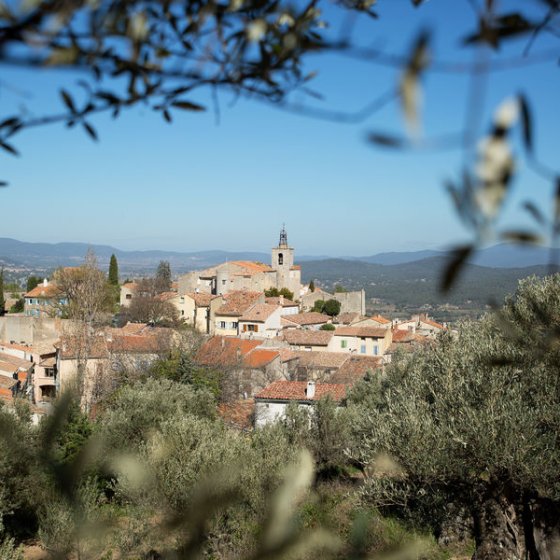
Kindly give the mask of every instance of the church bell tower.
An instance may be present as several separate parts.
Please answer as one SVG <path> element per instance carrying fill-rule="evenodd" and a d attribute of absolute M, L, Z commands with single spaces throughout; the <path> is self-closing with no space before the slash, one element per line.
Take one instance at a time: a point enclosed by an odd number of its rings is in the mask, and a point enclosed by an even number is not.
<path fill-rule="evenodd" d="M 284 224 L 280 233 L 279 243 L 278 246 L 272 249 L 272 254 L 271 267 L 277 271 L 277 288 L 280 289 L 285 288 L 292 289 L 293 282 L 291 280 L 290 272 L 294 264 L 294 249 L 290 247 L 289 248 L 287 234 Z"/>

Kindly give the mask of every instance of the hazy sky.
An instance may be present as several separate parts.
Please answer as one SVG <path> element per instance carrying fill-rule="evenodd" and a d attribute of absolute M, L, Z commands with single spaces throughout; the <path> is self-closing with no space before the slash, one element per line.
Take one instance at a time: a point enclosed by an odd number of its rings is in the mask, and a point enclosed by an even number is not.
<path fill-rule="evenodd" d="M 23 155 L 17 159 L 0 152 L 0 179 L 10 180 L 10 188 L 0 190 L 0 236 L 29 241 L 76 241 L 110 244 L 123 249 L 163 249 L 187 251 L 208 249 L 266 250 L 276 242 L 283 221 L 298 254 L 363 255 L 389 250 L 411 250 L 441 247 L 469 235 L 461 228 L 442 185 L 444 180 L 461 172 L 460 152 L 404 155 L 373 148 L 365 139 L 371 130 L 403 132 L 403 120 L 398 106 L 392 105 L 358 124 L 334 123 L 291 114 L 254 100 L 234 100 L 226 91 L 219 95 L 220 123 L 212 109 L 202 114 L 178 113 L 172 126 L 146 108 L 137 108 L 114 121 L 104 115 L 94 119 L 101 141 L 94 144 L 82 131 L 55 126 L 29 130 L 17 137 L 16 145 Z M 434 28 L 435 59 L 469 60 L 473 53 L 458 48 L 458 38 L 475 28 L 474 14 L 465 0 L 431 0 L 421 9 L 413 9 L 409 0 L 378 0 L 381 19 L 356 28 L 355 39 L 363 45 L 375 45 L 395 54 L 405 52 L 415 31 L 426 25 Z M 503 99 L 523 89 L 536 107 L 537 145 L 542 158 L 552 164 L 558 162 L 560 73 L 555 61 L 492 75 L 487 102 L 487 115 Z M 334 56 L 309 57 L 307 69 L 320 72 L 313 86 L 324 95 L 324 101 L 313 103 L 324 108 L 357 110 L 397 82 L 396 70 Z M 60 109 L 58 87 L 74 88 L 78 77 L 67 72 L 21 71 L 0 67 L 0 117 L 11 107 L 24 104 L 37 114 Z M 426 83 L 423 128 L 431 134 L 453 132 L 462 125 L 468 80 L 465 76 L 431 74 Z M 509 201 L 509 220 L 520 221 L 519 203 L 531 196 L 544 205 L 550 200 L 550 186 L 520 165 L 516 189 Z M 514 42 L 498 56 L 520 55 L 527 40 Z M 543 36 L 532 49 L 537 54 L 559 44 Z M 340 21 L 340 13 L 329 9 L 325 17 Z M 198 94 L 195 100 L 207 102 L 206 94 Z M 513 8 L 522 2 L 501 2 Z"/>

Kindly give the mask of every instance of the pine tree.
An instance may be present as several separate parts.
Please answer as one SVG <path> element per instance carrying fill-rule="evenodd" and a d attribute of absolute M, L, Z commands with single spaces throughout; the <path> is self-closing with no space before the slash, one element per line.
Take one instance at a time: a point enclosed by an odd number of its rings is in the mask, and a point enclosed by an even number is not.
<path fill-rule="evenodd" d="M 5 312 L 5 308 L 4 287 L 4 272 L 3 268 L 0 272 L 0 316 L 3 316 Z"/>
<path fill-rule="evenodd" d="M 114 254 L 112 254 L 110 260 L 108 278 L 109 284 L 115 286 L 119 286 L 119 276 L 118 265 L 116 257 Z"/>
<path fill-rule="evenodd" d="M 309 284 L 309 290 L 310 292 L 314 292 L 315 290 L 315 285 L 313 280 L 311 280 Z"/>

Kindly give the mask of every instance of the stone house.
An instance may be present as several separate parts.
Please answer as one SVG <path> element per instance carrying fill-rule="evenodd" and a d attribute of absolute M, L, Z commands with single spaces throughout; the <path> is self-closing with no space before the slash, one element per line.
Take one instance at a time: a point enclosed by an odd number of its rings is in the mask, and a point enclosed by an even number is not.
<path fill-rule="evenodd" d="M 342 384 L 323 384 L 312 381 L 276 381 L 255 395 L 255 427 L 261 427 L 285 418 L 287 406 L 291 403 L 296 403 L 300 408 L 311 411 L 316 402 L 322 398 L 330 397 L 341 407 L 346 399 L 347 386 Z"/>
<path fill-rule="evenodd" d="M 334 336 L 334 331 L 309 330 L 295 329 L 289 329 L 284 331 L 282 337 L 284 341 L 288 343 L 293 350 L 314 351 L 335 351 Z"/>
<path fill-rule="evenodd" d="M 394 327 L 399 330 L 403 330 L 427 336 L 431 335 L 433 336 L 445 330 L 445 326 L 430 319 L 427 314 L 413 315 L 410 319 L 397 322 Z"/>
<path fill-rule="evenodd" d="M 292 329 L 299 328 L 313 330 L 319 330 L 324 325 L 332 322 L 332 318 L 328 315 L 315 312 L 306 312 L 302 313 L 288 315 L 283 317 L 282 324 L 285 329 Z"/>
<path fill-rule="evenodd" d="M 264 303 L 265 296 L 263 292 L 239 291 L 235 291 L 223 295 L 211 301 L 210 310 L 210 328 L 211 334 L 222 336 L 237 336 L 239 333 L 239 320 L 249 308 L 258 303 Z"/>
<path fill-rule="evenodd" d="M 56 388 L 58 393 L 71 389 L 78 380 L 78 372 L 82 371 L 83 396 L 81 405 L 87 412 L 120 382 L 120 376 L 144 370 L 157 360 L 166 348 L 166 341 L 156 334 L 151 335 L 133 334 L 114 334 L 121 329 L 109 329 L 92 335 L 85 341 L 76 336 L 64 336 L 56 343 Z"/>
<path fill-rule="evenodd" d="M 24 315 L 32 317 L 53 317 L 62 315 L 62 307 L 68 304 L 68 299 L 54 283 L 49 283 L 48 279 L 44 279 L 42 283 L 24 295 Z"/>
<path fill-rule="evenodd" d="M 121 285 L 120 292 L 120 303 L 121 307 L 128 307 L 135 295 L 138 285 L 136 282 L 126 282 Z"/>
<path fill-rule="evenodd" d="M 238 327 L 239 335 L 243 337 L 256 338 L 276 338 L 282 327 L 281 320 L 282 307 L 278 305 L 274 305 L 266 303 L 258 303 L 253 305 L 245 311 L 238 321 Z"/>
<path fill-rule="evenodd" d="M 340 327 L 335 330 L 333 334 L 334 342 L 334 348 L 339 352 L 345 352 L 373 356 L 383 356 L 388 350 L 392 341 L 392 333 L 391 329 L 372 327 L 361 327 L 352 326 L 348 327 Z"/>
<path fill-rule="evenodd" d="M 352 323 L 352 326 L 361 327 L 392 328 L 392 321 L 380 315 L 375 315 L 373 316 L 364 318 L 356 321 Z"/>

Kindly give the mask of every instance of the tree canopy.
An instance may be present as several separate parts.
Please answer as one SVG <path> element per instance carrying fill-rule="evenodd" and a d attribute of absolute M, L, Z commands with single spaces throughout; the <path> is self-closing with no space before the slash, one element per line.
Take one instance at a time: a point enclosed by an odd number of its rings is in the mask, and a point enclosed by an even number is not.
<path fill-rule="evenodd" d="M 532 278 L 521 283 L 517 294 L 506 302 L 500 314 L 487 316 L 482 322 L 462 324 L 456 335 L 449 333 L 441 337 L 437 345 L 411 357 L 403 357 L 390 367 L 386 380 L 366 383 L 369 391 L 356 393 L 357 458 L 375 470 L 390 457 L 394 467 L 383 475 L 370 478 L 370 497 L 379 505 L 400 508 L 418 508 L 418 503 L 429 502 L 428 515 L 434 521 L 443 514 L 445 503 L 462 503 L 473 515 L 478 548 L 477 558 L 520 558 L 532 553 L 535 546 L 551 547 L 545 529 L 537 529 L 547 515 L 556 515 L 560 496 L 559 471 L 560 396 L 558 348 L 545 334 L 559 327 L 560 274 L 543 280 Z"/>

